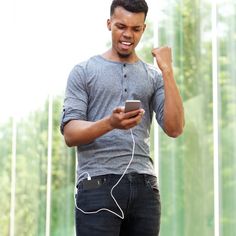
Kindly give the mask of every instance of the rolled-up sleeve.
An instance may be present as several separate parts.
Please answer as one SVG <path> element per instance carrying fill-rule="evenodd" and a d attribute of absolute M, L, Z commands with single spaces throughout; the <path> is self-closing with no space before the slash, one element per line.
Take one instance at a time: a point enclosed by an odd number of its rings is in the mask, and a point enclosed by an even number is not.
<path fill-rule="evenodd" d="M 72 120 L 87 120 L 87 113 L 88 95 L 86 89 L 86 82 L 85 84 L 86 75 L 84 71 L 82 66 L 78 65 L 77 64 L 72 70 L 68 78 L 63 108 L 61 119 L 61 123 L 60 128 L 62 135 L 64 132 L 64 128 L 67 123 Z"/>
<path fill-rule="evenodd" d="M 164 90 L 164 84 L 162 76 L 160 73 L 157 73 L 157 75 L 155 79 L 155 90 L 152 102 L 153 109 L 156 115 L 156 119 L 158 123 L 161 127 L 163 130 L 164 126 L 164 103 L 165 99 Z"/>

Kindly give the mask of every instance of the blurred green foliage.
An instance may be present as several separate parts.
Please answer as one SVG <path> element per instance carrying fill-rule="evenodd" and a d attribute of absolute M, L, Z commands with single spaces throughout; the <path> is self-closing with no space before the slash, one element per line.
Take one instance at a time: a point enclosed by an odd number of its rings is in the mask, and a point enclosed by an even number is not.
<path fill-rule="evenodd" d="M 142 59 L 149 63 L 153 63 L 152 52 L 154 31 L 158 30 L 159 39 L 159 45 L 171 45 L 173 52 L 173 63 L 175 74 L 175 78 L 183 98 L 186 122 L 184 134 L 177 139 L 168 138 L 160 129 L 159 147 L 154 147 L 153 128 L 151 134 L 151 155 L 154 156 L 154 150 L 159 152 L 159 180 L 162 203 L 162 212 L 161 235 L 166 236 L 205 236 L 214 235 L 214 229 L 213 148 L 213 124 L 212 73 L 211 18 L 211 1 L 185 0 L 180 1 L 166 0 L 168 6 L 163 13 L 164 17 L 158 22 L 158 28 L 154 30 L 151 22 L 147 22 L 148 26 L 138 49 L 138 53 Z M 221 235 L 236 236 L 236 150 L 235 146 L 236 134 L 236 73 L 234 65 L 236 58 L 236 4 L 231 0 L 225 2 L 218 5 L 218 20 L 221 31 L 218 36 L 218 47 L 219 125 L 220 137 L 219 141 L 221 206 Z M 49 102 L 46 98 L 45 104 L 17 122 L 16 171 L 16 186 L 15 231 L 17 236 L 45 236 L 47 170 L 48 162 L 48 110 Z M 51 189 L 51 235 L 62 236 L 74 234 L 74 207 L 73 192 L 75 176 L 75 149 L 66 147 L 59 128 L 63 97 L 57 95 L 53 100 L 52 176 Z M 0 235 L 8 236 L 10 227 L 10 211 L 11 187 L 13 119 L 9 119 L 6 123 L 0 125 L 0 186 L 1 190 L 0 199 Z M 232 10 L 228 12 L 226 5 Z"/>

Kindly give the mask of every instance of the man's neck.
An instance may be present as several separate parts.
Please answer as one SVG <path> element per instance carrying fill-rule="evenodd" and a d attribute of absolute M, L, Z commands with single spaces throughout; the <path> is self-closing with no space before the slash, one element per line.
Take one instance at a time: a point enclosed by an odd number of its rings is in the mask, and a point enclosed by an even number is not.
<path fill-rule="evenodd" d="M 108 51 L 102 54 L 103 57 L 108 60 L 117 62 L 126 63 L 135 63 L 140 60 L 139 59 L 136 54 L 135 52 L 130 55 L 126 57 L 125 56 L 123 57 L 119 55 L 118 54 L 113 52 L 112 49 L 109 49 Z"/>

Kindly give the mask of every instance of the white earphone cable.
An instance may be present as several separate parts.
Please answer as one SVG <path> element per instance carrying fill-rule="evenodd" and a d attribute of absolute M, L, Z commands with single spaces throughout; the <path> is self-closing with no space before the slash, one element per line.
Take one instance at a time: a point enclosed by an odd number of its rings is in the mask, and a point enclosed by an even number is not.
<path fill-rule="evenodd" d="M 85 214 L 94 214 L 98 213 L 102 211 L 107 211 L 117 216 L 122 219 L 124 219 L 124 213 L 117 201 L 113 194 L 113 191 L 115 188 L 120 182 L 126 173 L 130 166 L 133 160 L 134 156 L 135 146 L 135 142 L 132 130 L 131 128 L 130 131 L 132 139 L 133 145 L 131 158 L 126 168 L 121 176 L 116 183 L 111 189 L 110 194 L 112 198 L 117 206 L 121 213 L 121 215 L 120 215 L 113 211 L 109 209 L 105 208 L 101 208 L 95 211 L 88 211 L 90 212 L 85 211 L 78 207 L 76 201 L 76 197 L 75 200 L 75 207 L 80 211 Z M 91 180 L 91 178 L 88 172 L 84 172 L 78 177 L 80 177 L 85 174 L 89 175 L 88 176 L 87 180 Z"/>

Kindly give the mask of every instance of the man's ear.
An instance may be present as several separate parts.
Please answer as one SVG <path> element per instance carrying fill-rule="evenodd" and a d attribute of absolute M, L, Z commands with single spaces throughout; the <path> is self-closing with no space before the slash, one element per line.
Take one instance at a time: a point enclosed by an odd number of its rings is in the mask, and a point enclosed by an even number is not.
<path fill-rule="evenodd" d="M 144 24 L 143 31 L 144 32 L 146 28 L 146 24 Z"/>
<path fill-rule="evenodd" d="M 111 30 L 111 20 L 109 18 L 107 21 L 107 27 L 110 32 Z"/>

